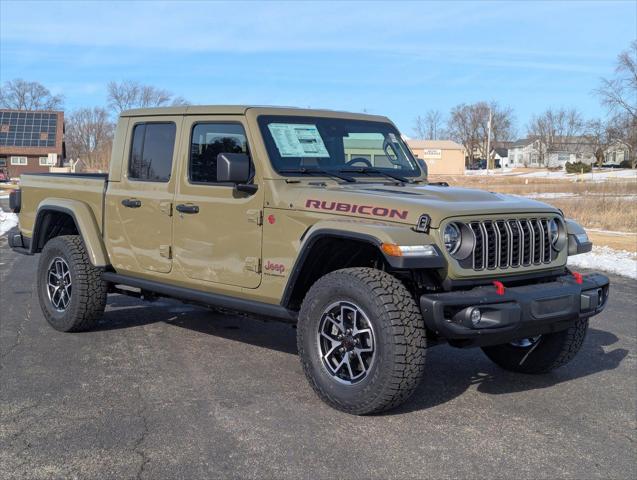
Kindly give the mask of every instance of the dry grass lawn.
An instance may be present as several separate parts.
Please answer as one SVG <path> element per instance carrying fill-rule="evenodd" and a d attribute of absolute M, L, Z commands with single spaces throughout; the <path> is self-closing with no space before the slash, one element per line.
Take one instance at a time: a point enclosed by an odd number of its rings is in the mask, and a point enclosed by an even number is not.
<path fill-rule="evenodd" d="M 590 232 L 597 239 L 596 244 L 633 251 L 637 251 L 637 181 L 617 179 L 604 182 L 574 182 L 568 179 L 524 178 L 513 176 L 492 175 L 488 176 L 468 176 L 458 176 L 432 177 L 430 181 L 447 181 L 450 185 L 481 189 L 508 194 L 527 195 L 560 208 L 567 217 L 575 219 L 584 226 L 589 228 L 622 232 L 626 234 L 605 235 L 598 232 Z"/>

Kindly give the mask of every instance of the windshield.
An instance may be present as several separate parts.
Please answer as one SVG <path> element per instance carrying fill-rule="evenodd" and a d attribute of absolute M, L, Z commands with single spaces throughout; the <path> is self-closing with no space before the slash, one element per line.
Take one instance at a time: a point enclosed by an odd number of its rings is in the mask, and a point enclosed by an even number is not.
<path fill-rule="evenodd" d="M 400 136 L 399 132 L 389 123 L 344 119 L 315 117 L 266 115 L 258 118 L 260 129 L 270 159 L 276 171 L 286 175 L 303 174 L 315 170 L 330 172 L 346 171 L 348 175 L 363 174 L 365 169 L 408 177 L 419 176 L 421 172 L 416 161 Z"/>

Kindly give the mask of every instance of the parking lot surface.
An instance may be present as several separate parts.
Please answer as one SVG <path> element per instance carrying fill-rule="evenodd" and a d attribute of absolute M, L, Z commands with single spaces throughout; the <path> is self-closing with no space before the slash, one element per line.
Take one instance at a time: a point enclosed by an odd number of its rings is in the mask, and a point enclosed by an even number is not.
<path fill-rule="evenodd" d="M 305 380 L 296 352 L 295 331 L 290 325 L 212 311 L 167 300 L 145 303 L 129 297 L 111 295 L 104 319 L 94 331 L 69 335 L 52 330 L 43 319 L 34 289 L 37 257 L 13 255 L 0 237 L 0 377 L 0 478 L 312 478 L 636 478 L 636 376 L 637 282 L 612 276 L 611 302 L 604 313 L 594 318 L 581 354 L 570 364 L 543 377 L 507 373 L 490 362 L 478 349 L 460 350 L 443 345 L 428 350 L 426 375 L 413 398 L 397 410 L 378 416 L 354 417 L 331 409 L 317 398 Z"/>

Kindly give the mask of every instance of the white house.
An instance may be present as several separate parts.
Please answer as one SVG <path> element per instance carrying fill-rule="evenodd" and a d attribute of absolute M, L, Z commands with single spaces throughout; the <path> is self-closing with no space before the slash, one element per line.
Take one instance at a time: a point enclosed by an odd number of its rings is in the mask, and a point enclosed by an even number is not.
<path fill-rule="evenodd" d="M 494 148 L 491 153 L 491 157 L 494 159 L 495 165 L 501 168 L 509 168 L 509 150 L 506 148 Z"/>
<path fill-rule="evenodd" d="M 553 145 L 548 149 L 539 137 L 534 137 L 521 139 L 513 143 L 509 149 L 509 162 L 512 167 L 525 167 L 540 168 L 544 167 L 553 168 L 563 168 L 566 162 L 581 162 L 587 164 L 592 164 L 596 161 L 595 152 L 595 146 L 588 138 L 581 136 L 576 136 L 572 137 L 557 137 L 552 141 Z"/>

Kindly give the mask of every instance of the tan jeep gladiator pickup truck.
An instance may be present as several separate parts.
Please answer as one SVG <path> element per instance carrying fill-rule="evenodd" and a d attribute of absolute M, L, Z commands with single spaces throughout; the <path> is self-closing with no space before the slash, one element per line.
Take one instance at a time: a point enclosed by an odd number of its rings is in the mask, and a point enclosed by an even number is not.
<path fill-rule="evenodd" d="M 479 347 L 498 365 L 514 372 L 545 373 L 570 361 L 580 349 L 591 317 L 606 307 L 609 280 L 601 274 L 581 275 L 566 268 L 567 256 L 589 251 L 592 246 L 582 228 L 549 205 L 518 197 L 427 182 L 426 165 L 413 157 L 394 125 L 386 117 L 317 110 L 231 106 L 191 106 L 126 111 L 119 116 L 108 175 L 74 174 L 23 174 L 20 188 L 9 201 L 19 216 L 19 228 L 8 237 L 13 250 L 28 254 L 40 254 L 37 280 L 39 300 L 45 317 L 55 329 L 68 332 L 89 329 L 103 313 L 108 293 L 135 293 L 143 298 L 162 296 L 297 322 L 298 352 L 308 380 L 319 396 L 333 407 L 356 415 L 377 412 L 399 405 L 412 394 L 424 372 L 427 348 L 445 342 L 455 347 Z"/>

